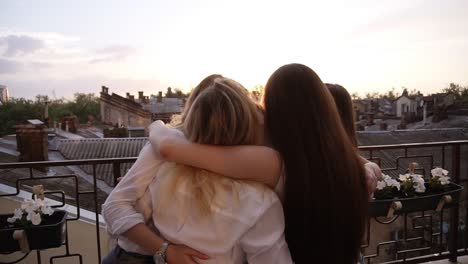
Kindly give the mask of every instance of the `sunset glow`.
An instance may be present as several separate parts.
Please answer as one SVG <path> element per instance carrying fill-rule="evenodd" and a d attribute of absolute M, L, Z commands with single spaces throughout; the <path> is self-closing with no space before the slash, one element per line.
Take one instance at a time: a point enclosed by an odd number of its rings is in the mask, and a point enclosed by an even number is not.
<path fill-rule="evenodd" d="M 306 64 L 316 71 L 325 82 L 339 83 L 353 92 L 364 93 L 374 91 L 382 92 L 394 87 L 399 89 L 403 86 L 429 93 L 441 90 L 451 82 L 468 84 L 466 61 L 468 57 L 468 2 L 463 0 L 365 1 L 222 1 L 216 0 L 184 1 L 57 1 L 9 0 L 0 2 L 0 84 L 9 86 L 10 96 L 31 98 L 38 94 L 69 97 L 75 92 L 99 92 L 100 85 L 106 85 L 114 92 L 123 94 L 140 90 L 155 94 L 169 86 L 189 90 L 208 74 L 219 73 L 237 80 L 247 87 L 264 84 L 272 72 L 283 64 L 294 62 Z"/>

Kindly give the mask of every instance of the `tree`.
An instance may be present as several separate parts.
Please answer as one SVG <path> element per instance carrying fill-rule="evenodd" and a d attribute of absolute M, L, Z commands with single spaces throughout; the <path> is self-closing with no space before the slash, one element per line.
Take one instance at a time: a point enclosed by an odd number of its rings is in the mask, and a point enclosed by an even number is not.
<path fill-rule="evenodd" d="M 37 104 L 31 100 L 29 100 L 22 98 L 11 98 L 9 101 L 0 106 L 0 136 L 14 133 L 14 126 L 19 123 L 26 120 L 31 119 L 41 119 L 42 110 L 39 104 Z"/>
<path fill-rule="evenodd" d="M 453 93 L 455 96 L 455 102 L 458 104 L 468 104 L 468 86 L 466 86 L 464 87 L 458 84 L 454 83 L 450 83 L 448 87 L 444 88 L 443 91 L 445 93 Z"/>
<path fill-rule="evenodd" d="M 383 97 L 393 101 L 394 100 L 397 98 L 396 90 L 393 86 L 392 89 L 388 91 L 386 92 L 388 93 L 383 94 Z"/>
<path fill-rule="evenodd" d="M 368 99 L 375 99 L 383 97 L 377 92 L 371 92 L 373 93 L 368 92 L 367 94 L 366 92 L 365 98 Z"/>
<path fill-rule="evenodd" d="M 356 92 L 355 92 L 351 94 L 352 100 L 357 100 L 361 99 L 358 93 Z"/>
<path fill-rule="evenodd" d="M 87 94 L 83 93 L 74 93 L 74 101 L 68 103 L 68 107 L 67 107 L 71 114 L 75 115 L 80 123 L 86 123 L 88 119 L 88 115 L 98 116 L 100 109 L 100 105 L 99 98 L 92 93 Z"/>

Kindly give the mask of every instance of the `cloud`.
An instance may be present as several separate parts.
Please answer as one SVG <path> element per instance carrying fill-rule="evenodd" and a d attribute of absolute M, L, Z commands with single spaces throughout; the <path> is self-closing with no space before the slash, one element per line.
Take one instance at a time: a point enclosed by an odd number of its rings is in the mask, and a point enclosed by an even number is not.
<path fill-rule="evenodd" d="M 0 45 L 6 47 L 3 55 L 7 57 L 11 57 L 13 56 L 32 53 L 38 50 L 45 48 L 45 42 L 41 39 L 25 35 L 9 35 L 0 37 Z"/>
<path fill-rule="evenodd" d="M 0 58 L 0 74 L 9 74 L 18 72 L 22 70 L 23 69 L 23 65 L 20 63 L 16 61 Z"/>
<path fill-rule="evenodd" d="M 378 34 L 393 33 L 395 34 L 393 38 L 403 40 L 420 40 L 439 41 L 442 39 L 449 39 L 462 37 L 466 36 L 466 32 L 461 25 L 468 23 L 468 18 L 465 13 L 468 7 L 468 3 L 463 0 L 444 1 L 434 0 L 427 0 L 423 1 L 404 1 L 404 5 L 398 8 L 384 9 L 382 14 L 362 25 L 352 33 L 352 37 L 365 37 L 374 36 Z"/>
<path fill-rule="evenodd" d="M 88 62 L 92 64 L 97 63 L 103 63 L 119 61 L 125 60 L 127 58 L 136 53 L 136 49 L 135 48 L 130 46 L 115 45 L 113 46 L 109 46 L 95 51 L 95 57 Z"/>
<path fill-rule="evenodd" d="M 104 85 L 110 88 L 109 92 L 119 94 L 124 97 L 127 91 L 132 94 L 136 94 L 140 91 L 144 91 L 145 95 L 156 94 L 159 90 L 164 91 L 170 85 L 157 80 L 145 79 L 111 78 L 106 76 L 98 75 L 91 75 L 89 76 L 73 77 L 65 79 L 60 79 L 48 78 L 44 76 L 35 76 L 31 78 L 11 78 L 2 80 L 2 84 L 8 86 L 11 97 L 33 99 L 38 94 L 47 95 L 51 98 L 59 98 L 64 97 L 68 99 L 73 98 L 73 94 L 77 92 L 86 93 L 95 93 L 98 97 L 101 90 L 101 86 Z"/>

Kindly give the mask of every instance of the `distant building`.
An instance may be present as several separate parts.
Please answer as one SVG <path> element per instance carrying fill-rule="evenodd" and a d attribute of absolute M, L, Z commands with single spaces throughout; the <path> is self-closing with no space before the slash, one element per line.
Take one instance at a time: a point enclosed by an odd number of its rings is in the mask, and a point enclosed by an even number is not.
<path fill-rule="evenodd" d="M 454 104 L 455 100 L 455 94 L 451 93 L 437 93 L 431 95 L 434 101 L 433 102 L 434 105 L 439 106 L 443 105 L 446 106 L 450 106 Z"/>
<path fill-rule="evenodd" d="M 0 85 L 0 105 L 5 103 L 8 102 L 9 98 L 8 92 L 8 88 L 6 86 L 2 85 Z"/>
<path fill-rule="evenodd" d="M 152 120 L 161 120 L 165 122 L 169 122 L 172 116 L 181 113 L 186 102 L 186 98 L 181 96 L 175 96 L 169 87 L 165 97 L 162 96 L 162 92 L 159 92 L 157 96 L 152 95 L 149 100 L 148 104 L 143 105 L 143 108 L 148 111 L 152 113 Z"/>
<path fill-rule="evenodd" d="M 138 91 L 138 98 L 127 92 L 125 98 L 116 94 L 109 95 L 108 88 L 103 85 L 101 95 L 101 118 L 104 123 L 112 124 L 117 127 L 126 127 L 133 131 L 130 136 L 141 136 L 141 128 L 146 128 L 152 121 L 161 120 L 165 122 L 169 122 L 172 116 L 181 113 L 187 98 L 180 91 L 173 92 L 170 87 L 167 89 L 166 96 L 163 97 L 162 92 L 159 92 L 157 96 L 153 95 L 149 96 L 145 96 L 143 91 Z"/>
<path fill-rule="evenodd" d="M 417 111 L 417 105 L 416 98 L 412 96 L 408 96 L 408 92 L 405 90 L 400 97 L 399 97 L 394 101 L 396 113 L 395 113 L 397 117 L 401 117 L 407 115 L 416 115 Z"/>
<path fill-rule="evenodd" d="M 151 117 L 151 113 L 143 109 L 142 105 L 131 98 L 125 98 L 113 93 L 110 95 L 106 86 L 102 86 L 101 97 L 100 95 L 101 112 L 101 121 L 104 123 L 111 124 L 118 127 L 124 126 L 125 127 L 131 127 L 148 126 L 152 121 Z M 140 100 L 146 100 L 142 97 L 142 91 Z"/>

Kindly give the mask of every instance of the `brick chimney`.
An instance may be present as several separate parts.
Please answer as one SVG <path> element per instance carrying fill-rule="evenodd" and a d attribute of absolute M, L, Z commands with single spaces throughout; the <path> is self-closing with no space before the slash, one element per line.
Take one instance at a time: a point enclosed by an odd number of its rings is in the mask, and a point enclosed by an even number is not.
<path fill-rule="evenodd" d="M 129 98 L 130 100 L 135 101 L 135 99 L 134 95 L 130 95 Z"/>
<path fill-rule="evenodd" d="M 129 99 L 130 97 L 130 93 L 128 91 L 126 94 L 126 98 Z"/>
<path fill-rule="evenodd" d="M 108 90 L 109 88 L 105 86 L 102 86 L 102 93 L 107 94 L 108 94 Z"/>
<path fill-rule="evenodd" d="M 157 101 L 158 103 L 162 103 L 162 91 L 159 91 L 158 94 Z"/>
<path fill-rule="evenodd" d="M 139 91 L 138 94 L 138 98 L 140 101 L 144 99 L 144 92 L 143 91 Z"/>
<path fill-rule="evenodd" d="M 25 124 L 21 125 L 16 125 L 15 128 L 17 144 L 17 148 L 20 153 L 19 158 L 19 162 L 36 161 L 44 161 L 48 160 L 48 142 L 46 126 L 42 124 L 32 125 L 34 124 Z"/>
<path fill-rule="evenodd" d="M 167 95 L 165 96 L 170 97 L 172 97 L 173 93 L 172 95 L 172 91 L 171 87 L 168 87 L 167 90 Z"/>

